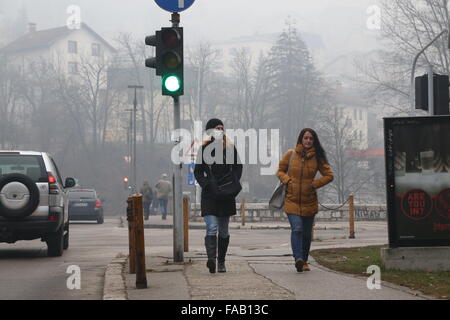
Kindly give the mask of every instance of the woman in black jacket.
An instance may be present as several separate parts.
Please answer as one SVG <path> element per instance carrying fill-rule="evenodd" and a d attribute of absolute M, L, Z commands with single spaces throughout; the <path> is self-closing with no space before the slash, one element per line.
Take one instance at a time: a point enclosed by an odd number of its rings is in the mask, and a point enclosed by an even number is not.
<path fill-rule="evenodd" d="M 206 126 L 206 131 L 210 138 L 204 142 L 197 157 L 194 173 L 196 179 L 202 188 L 201 199 L 201 214 L 205 221 L 206 227 L 205 245 L 208 258 L 207 265 L 210 273 L 215 273 L 216 269 L 216 257 L 217 255 L 218 272 L 226 272 L 225 263 L 225 258 L 230 238 L 228 230 L 229 218 L 236 214 L 236 202 L 235 198 L 237 195 L 225 197 L 217 197 L 212 190 L 211 181 L 211 173 L 218 182 L 220 179 L 231 172 L 239 181 L 242 174 L 242 166 L 239 162 L 236 147 L 224 136 L 224 127 L 222 121 L 218 119 L 210 119 Z"/>

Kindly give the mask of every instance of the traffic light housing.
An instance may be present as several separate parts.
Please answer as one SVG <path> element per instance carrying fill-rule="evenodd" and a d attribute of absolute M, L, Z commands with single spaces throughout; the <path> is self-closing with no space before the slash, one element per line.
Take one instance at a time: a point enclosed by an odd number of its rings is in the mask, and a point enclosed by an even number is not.
<path fill-rule="evenodd" d="M 433 81 L 434 110 L 433 115 L 446 115 L 450 114 L 449 109 L 449 76 L 446 75 L 434 74 Z M 427 74 L 415 78 L 415 108 L 427 111 L 429 110 L 428 99 L 428 75 Z"/>
<path fill-rule="evenodd" d="M 174 96 L 179 96 L 184 94 L 184 74 L 183 39 L 183 27 L 163 27 L 160 31 L 156 31 L 155 35 L 145 37 L 145 43 L 146 45 L 155 47 L 155 56 L 150 58 L 146 59 L 145 63 L 146 67 L 153 68 L 156 70 L 156 75 L 161 76 L 162 78 L 162 95 Z"/>
<path fill-rule="evenodd" d="M 179 96 L 184 94 L 184 68 L 183 45 L 183 27 L 166 27 L 161 29 L 160 38 L 161 44 L 159 53 L 160 53 L 162 84 L 162 94 L 170 96 Z"/>
<path fill-rule="evenodd" d="M 145 59 L 145 66 L 149 68 L 154 68 L 156 71 L 156 75 L 161 75 L 161 52 L 160 54 L 161 46 L 161 31 L 156 31 L 155 35 L 151 36 L 147 36 L 145 39 L 145 43 L 146 45 L 155 47 L 155 56 L 150 58 Z"/>

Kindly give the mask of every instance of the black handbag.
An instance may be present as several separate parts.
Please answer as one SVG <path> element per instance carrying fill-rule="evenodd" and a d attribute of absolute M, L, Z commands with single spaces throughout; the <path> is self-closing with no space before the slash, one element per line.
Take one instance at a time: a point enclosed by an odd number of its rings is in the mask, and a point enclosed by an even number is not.
<path fill-rule="evenodd" d="M 240 182 L 234 173 L 230 165 L 230 171 L 225 174 L 219 178 L 217 178 L 213 175 L 211 165 L 208 165 L 210 173 L 209 178 L 209 184 L 210 190 L 213 195 L 215 199 L 220 199 L 235 198 L 239 194 L 242 189 L 241 183 Z"/>

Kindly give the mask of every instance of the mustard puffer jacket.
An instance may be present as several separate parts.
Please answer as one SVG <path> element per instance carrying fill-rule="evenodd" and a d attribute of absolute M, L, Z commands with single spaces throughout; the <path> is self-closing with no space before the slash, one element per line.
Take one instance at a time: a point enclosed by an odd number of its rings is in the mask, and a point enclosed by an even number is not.
<path fill-rule="evenodd" d="M 291 149 L 286 152 L 280 161 L 278 170 L 276 174 L 283 184 L 287 184 L 284 211 L 288 214 L 293 214 L 303 216 L 313 216 L 318 213 L 318 200 L 316 190 L 333 181 L 334 177 L 333 172 L 329 164 L 320 162 L 317 160 L 314 147 L 304 151 L 303 145 L 298 144 L 295 149 Z M 318 170 L 321 173 L 322 177 L 315 179 Z M 288 171 L 289 161 L 293 152 L 294 154 Z"/>

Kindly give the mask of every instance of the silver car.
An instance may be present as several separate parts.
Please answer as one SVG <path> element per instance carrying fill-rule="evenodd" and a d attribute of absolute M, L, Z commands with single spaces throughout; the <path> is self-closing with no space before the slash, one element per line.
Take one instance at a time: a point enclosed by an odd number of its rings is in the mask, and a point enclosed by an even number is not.
<path fill-rule="evenodd" d="M 19 240 L 29 240 L 40 239 L 48 244 L 48 256 L 62 256 L 63 250 L 69 248 L 68 198 L 65 189 L 75 186 L 75 179 L 67 178 L 64 184 L 56 164 L 50 155 L 44 152 L 22 151 L 0 151 L 0 242 L 13 243 Z"/>

